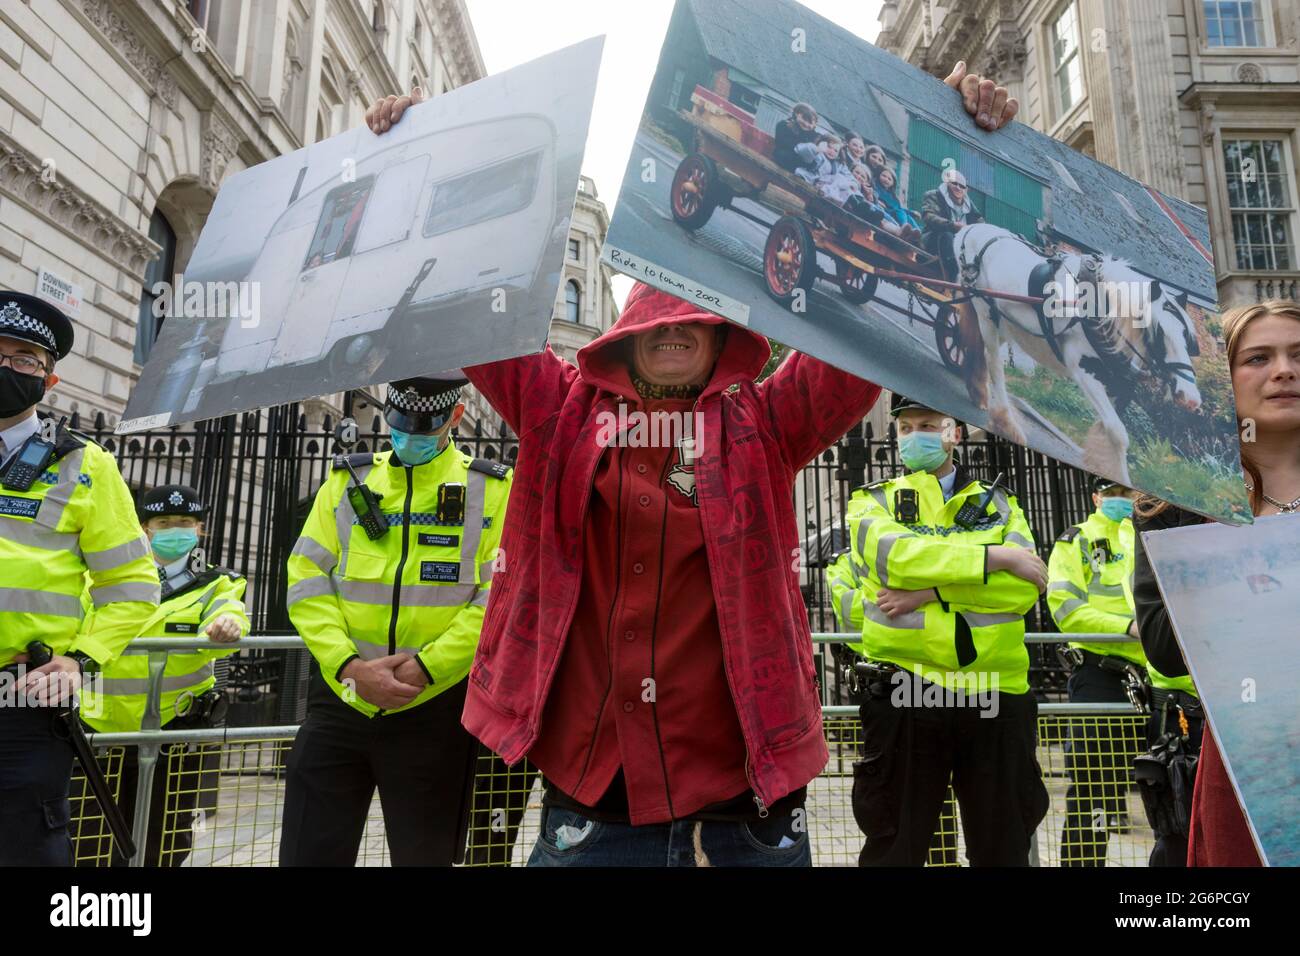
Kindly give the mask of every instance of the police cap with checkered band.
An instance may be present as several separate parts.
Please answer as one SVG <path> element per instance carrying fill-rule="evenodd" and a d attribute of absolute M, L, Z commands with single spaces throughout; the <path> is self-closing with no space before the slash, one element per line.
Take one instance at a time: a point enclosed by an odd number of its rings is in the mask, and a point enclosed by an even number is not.
<path fill-rule="evenodd" d="M 169 484 L 157 487 L 145 493 L 138 506 L 137 512 L 141 522 L 153 517 L 172 516 L 203 518 L 208 509 L 195 489 L 189 486 L 177 484 Z"/>
<path fill-rule="evenodd" d="M 74 338 L 74 327 L 72 321 L 57 307 L 33 295 L 14 292 L 0 291 L 0 335 L 37 345 L 51 353 L 58 359 L 63 359 L 71 352 Z"/>
<path fill-rule="evenodd" d="M 469 382 L 464 378 L 420 377 L 391 382 L 388 386 L 385 407 L 385 420 L 389 426 L 408 433 L 429 434 L 444 426 L 460 400 L 460 389 Z"/>

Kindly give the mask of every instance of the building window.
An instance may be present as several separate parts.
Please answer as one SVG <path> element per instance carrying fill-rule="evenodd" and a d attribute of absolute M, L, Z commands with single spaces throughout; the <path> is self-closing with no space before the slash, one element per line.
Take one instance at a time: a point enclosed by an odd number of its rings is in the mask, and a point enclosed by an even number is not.
<path fill-rule="evenodd" d="M 189 0 L 188 5 L 189 12 L 200 28 L 206 29 L 208 16 L 209 0 Z"/>
<path fill-rule="evenodd" d="M 158 336 L 164 317 L 156 317 L 154 313 L 155 302 L 160 296 L 154 292 L 155 284 L 161 282 L 172 283 L 175 265 L 176 235 L 162 211 L 156 210 L 151 217 L 148 237 L 162 248 L 161 254 L 147 265 L 138 315 L 134 356 L 136 363 L 144 364 Z"/>
<path fill-rule="evenodd" d="M 380 0 L 375 0 L 372 4 L 372 28 L 374 32 L 381 33 L 386 32 L 386 21 L 384 5 Z"/>
<path fill-rule="evenodd" d="M 581 245 L 579 240 L 570 238 L 568 241 L 568 258 L 575 261 L 580 261 L 581 257 Z"/>
<path fill-rule="evenodd" d="M 675 70 L 669 100 L 669 109 L 676 111 L 682 108 L 682 96 L 684 89 L 686 78 L 686 71 L 682 69 Z"/>
<path fill-rule="evenodd" d="M 565 316 L 568 321 L 575 323 L 580 322 L 581 312 L 581 293 L 577 282 L 570 280 L 565 286 Z"/>
<path fill-rule="evenodd" d="M 1291 270 L 1295 268 L 1293 247 L 1294 185 L 1291 180 L 1290 165 L 1284 141 L 1276 139 L 1224 139 L 1225 170 L 1235 249 L 1238 268 L 1253 270 Z"/>
<path fill-rule="evenodd" d="M 1050 25 L 1050 48 L 1052 60 L 1052 70 L 1058 105 L 1058 116 L 1063 116 L 1081 100 L 1083 95 L 1082 65 L 1078 47 L 1078 23 L 1074 3 L 1068 3 Z"/>
<path fill-rule="evenodd" d="M 1206 44 L 1211 47 L 1255 47 L 1264 45 L 1263 0 L 1204 0 L 1203 7 L 1206 24 Z"/>
<path fill-rule="evenodd" d="M 758 93 L 751 89 L 733 81 L 729 98 L 731 102 L 747 112 L 756 113 L 760 102 L 760 97 Z"/>

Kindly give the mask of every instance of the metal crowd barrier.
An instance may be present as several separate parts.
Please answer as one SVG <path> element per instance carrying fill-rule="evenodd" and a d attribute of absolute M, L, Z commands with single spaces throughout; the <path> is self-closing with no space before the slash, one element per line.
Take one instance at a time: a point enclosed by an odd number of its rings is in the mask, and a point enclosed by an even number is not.
<path fill-rule="evenodd" d="M 159 704 L 167 651 L 193 649 L 194 638 L 154 638 L 136 640 L 125 653 L 149 655 L 148 702 L 141 732 L 88 734 L 115 794 L 134 789 L 133 833 L 138 850 L 130 866 L 247 866 L 275 865 L 284 792 L 284 764 L 298 725 L 171 730 L 159 728 Z M 1154 841 L 1129 773 L 1133 756 L 1143 749 L 1147 716 L 1127 703 L 1099 704 L 1039 703 L 1038 756 L 1052 804 L 1035 837 L 1030 863 L 1059 866 L 1063 853 L 1082 865 L 1145 866 Z M 466 862 L 470 866 L 524 864 L 538 833 L 541 803 L 540 777 L 525 761 L 511 769 L 483 747 L 479 756 Z M 824 705 L 824 728 L 830 756 L 826 769 L 809 785 L 806 817 L 815 865 L 855 865 L 862 838 L 851 812 L 852 767 L 861 747 L 857 706 Z M 77 865 L 106 866 L 113 862 L 112 837 L 79 773 L 73 780 L 71 833 Z M 965 849 L 951 789 L 930 852 L 930 866 L 959 866 Z M 388 865 L 381 808 L 375 795 L 358 857 L 358 865 Z M 248 637 L 231 646 L 243 649 L 299 649 L 305 645 L 299 637 Z M 159 793 L 165 802 L 160 843 L 150 847 L 146 838 L 153 801 Z M 1083 734 L 1091 741 L 1086 759 L 1068 756 L 1062 744 Z M 860 639 L 857 634 L 813 633 L 815 644 L 846 643 Z M 1098 643 L 1132 640 L 1118 635 L 1069 635 L 1070 639 Z M 1026 634 L 1029 643 L 1060 643 L 1061 633 Z M 1073 777 L 1077 787 L 1073 807 L 1067 806 L 1066 791 Z M 136 771 L 126 756 L 134 748 Z"/>

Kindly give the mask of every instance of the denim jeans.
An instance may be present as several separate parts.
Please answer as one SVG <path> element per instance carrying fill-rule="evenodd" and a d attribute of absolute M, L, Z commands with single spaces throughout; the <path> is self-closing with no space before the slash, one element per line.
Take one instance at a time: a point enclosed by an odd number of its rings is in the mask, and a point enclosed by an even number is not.
<path fill-rule="evenodd" d="M 683 867 L 696 866 L 697 827 L 700 847 L 710 866 L 807 867 L 812 865 L 806 810 L 800 808 L 787 815 L 748 822 L 710 821 L 685 821 L 638 826 L 594 821 L 568 809 L 545 806 L 542 813 L 541 832 L 528 861 L 528 867 L 591 866 Z"/>

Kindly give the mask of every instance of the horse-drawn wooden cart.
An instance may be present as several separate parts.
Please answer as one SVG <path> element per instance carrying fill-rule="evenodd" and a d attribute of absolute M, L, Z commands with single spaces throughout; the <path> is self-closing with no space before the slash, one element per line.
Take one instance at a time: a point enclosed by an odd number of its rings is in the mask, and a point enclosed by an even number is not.
<path fill-rule="evenodd" d="M 808 293 L 819 276 L 837 284 L 845 298 L 856 305 L 872 300 L 882 279 L 909 291 L 909 310 L 882 299 L 878 303 L 932 327 L 940 356 L 946 365 L 960 373 L 966 361 L 966 348 L 955 306 L 970 299 L 969 289 L 944 279 L 938 256 L 852 214 L 842 206 L 821 196 L 815 188 L 774 162 L 775 138 L 755 125 L 755 116 L 713 91 L 698 85 L 690 98 L 694 109 L 679 114 L 695 131 L 694 151 L 681 160 L 671 186 L 671 212 L 678 223 L 692 232 L 704 226 L 721 206 L 768 229 L 763 258 L 763 273 L 768 294 L 788 308 Z M 745 198 L 778 215 L 773 222 L 734 202 Z M 835 261 L 834 274 L 820 268 L 818 252 Z"/>

